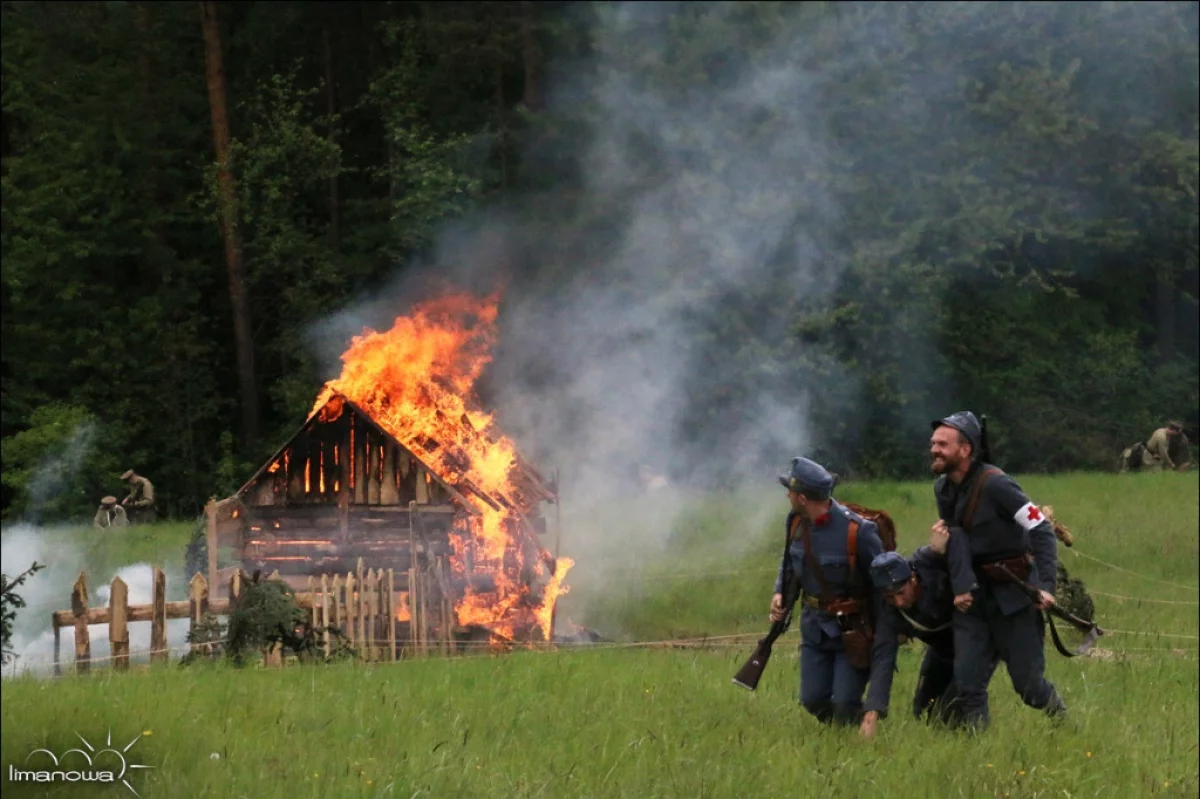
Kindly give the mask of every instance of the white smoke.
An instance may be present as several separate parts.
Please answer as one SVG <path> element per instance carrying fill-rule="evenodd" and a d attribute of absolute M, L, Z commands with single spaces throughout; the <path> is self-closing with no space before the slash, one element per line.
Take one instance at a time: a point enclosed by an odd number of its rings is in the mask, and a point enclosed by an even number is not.
<path fill-rule="evenodd" d="M 792 455 L 810 455 L 821 438 L 812 421 L 813 397 L 839 410 L 837 438 L 853 441 L 863 423 L 861 380 L 829 356 L 828 343 L 803 342 L 794 326 L 804 311 L 824 310 L 856 259 L 880 271 L 919 242 L 901 233 L 908 189 L 931 196 L 928 186 L 890 185 L 891 174 L 935 182 L 969 166 L 967 178 L 944 190 L 946 208 L 987 207 L 1014 163 L 1029 164 L 1020 135 L 988 136 L 985 142 L 1011 142 L 1009 152 L 974 151 L 980 124 L 1005 132 L 1009 118 L 962 119 L 963 93 L 981 85 L 979 47 L 1020 48 L 1023 27 L 1064 27 L 1063 42 L 1106 65 L 1121 53 L 1149 50 L 1162 4 L 1125 4 L 1116 9 L 1050 4 L 896 4 L 834 4 L 625 3 L 580 6 L 577 14 L 593 14 L 587 57 L 549 70 L 548 111 L 585 119 L 586 133 L 542 134 L 527 154 L 532 170 L 546 169 L 550 189 L 446 226 L 435 253 L 436 269 L 409 269 L 393 286 L 316 328 L 332 376 L 348 338 L 366 324 L 383 330 L 421 296 L 431 273 L 471 290 L 506 282 L 498 348 L 484 394 L 505 430 L 540 467 L 562 469 L 564 551 L 579 562 L 570 581 L 598 579 L 662 550 L 696 501 L 695 491 L 760 486 L 768 492 Z M 935 341 L 923 337 L 916 301 L 871 296 L 867 284 L 857 309 L 905 332 L 898 386 L 921 386 L 944 402 Z M 776 504 L 750 505 L 736 527 L 716 531 L 715 549 L 732 550 L 786 511 L 781 490 Z M 932 252 L 912 281 L 936 287 L 953 270 Z M 674 480 L 676 487 L 643 495 L 636 476 L 643 465 Z M 930 411 L 915 405 L 903 410 L 919 428 Z M 1086 214 L 1101 215 L 1096 197 L 1073 202 Z M 886 197 L 866 197 L 857 186 L 868 180 Z M 878 238 L 861 241 L 847 236 L 877 229 Z M 840 130 L 847 120 L 860 122 L 863 130 Z M 1123 102 L 1154 102 L 1152 92 Z M 841 146 L 846 137 L 859 142 L 852 152 Z M 845 207 L 849 194 L 863 207 Z M 1103 95 L 1102 84 L 1082 90 Z"/>
<path fill-rule="evenodd" d="M 5 528 L 0 535 L 3 573 L 13 578 L 35 562 L 46 566 L 31 577 L 15 592 L 25 600 L 26 607 L 17 610 L 10 647 L 17 657 L 4 668 L 4 676 L 26 673 L 45 676 L 53 673 L 54 635 L 51 619 L 52 612 L 70 609 L 72 589 L 81 572 L 85 573 L 89 596 L 89 607 L 108 606 L 113 578 L 119 577 L 127 584 L 129 605 L 149 605 L 153 598 L 153 567 L 148 564 L 130 564 L 110 573 L 89 568 L 84 554 L 74 541 L 79 530 L 39 527 L 23 523 Z M 149 662 L 146 653 L 150 648 L 150 622 L 130 622 L 128 628 L 131 663 Z M 91 656 L 103 669 L 111 666 L 108 624 L 89 625 Z M 59 658 L 63 670 L 74 665 L 74 628 L 60 628 Z M 170 649 L 185 644 L 189 625 L 187 618 L 167 621 L 167 642 Z M 168 574 L 167 579 L 168 600 L 187 598 L 183 576 Z"/>

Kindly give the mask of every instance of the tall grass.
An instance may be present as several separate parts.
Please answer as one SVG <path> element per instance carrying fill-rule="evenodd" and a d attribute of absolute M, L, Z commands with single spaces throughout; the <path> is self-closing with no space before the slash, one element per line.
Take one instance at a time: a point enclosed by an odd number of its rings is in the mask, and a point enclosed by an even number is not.
<path fill-rule="evenodd" d="M 746 647 L 697 650 L 617 647 L 364 665 L 298 667 L 281 670 L 173 667 L 53 681 L 22 679 L 4 681 L 0 743 L 4 796 L 129 796 L 124 787 L 32 787 L 8 782 L 7 769 L 40 745 L 60 752 L 78 743 L 75 733 L 125 743 L 143 732 L 130 754 L 155 769 L 130 778 L 142 797 L 601 797 L 1074 797 L 1197 796 L 1197 638 L 1198 623 L 1197 605 L 1151 603 L 1145 598 L 1195 603 L 1197 578 L 1197 483 L 1191 475 L 1071 476 L 1022 480 L 1035 502 L 1051 503 L 1075 533 L 1079 551 L 1146 576 L 1142 578 L 1066 553 L 1065 562 L 1091 589 L 1144 601 L 1095 596 L 1102 623 L 1120 632 L 1100 640 L 1113 657 L 1062 659 L 1048 649 L 1048 672 L 1072 708 L 1068 722 L 1058 727 L 1019 703 L 1002 668 L 992 683 L 992 727 L 977 738 L 927 727 L 904 712 L 914 687 L 919 646 L 904 648 L 890 715 L 874 742 L 862 742 L 853 732 L 823 728 L 796 706 L 795 633 L 783 639 L 756 695 L 731 686 L 729 678 L 748 654 Z M 628 573 L 625 588 L 572 595 L 578 618 L 588 624 L 617 623 L 624 640 L 763 631 L 785 502 L 778 491 L 763 496 L 697 503 L 660 560 Z M 905 552 L 922 542 L 931 521 L 928 484 L 846 485 L 843 498 L 885 508 L 897 518 Z M 779 522 L 748 531 L 730 527 L 764 501 L 779 506 Z M 695 578 L 665 576 L 697 572 L 746 572 Z M 745 546 L 731 547 L 726 537 L 745 536 Z"/>

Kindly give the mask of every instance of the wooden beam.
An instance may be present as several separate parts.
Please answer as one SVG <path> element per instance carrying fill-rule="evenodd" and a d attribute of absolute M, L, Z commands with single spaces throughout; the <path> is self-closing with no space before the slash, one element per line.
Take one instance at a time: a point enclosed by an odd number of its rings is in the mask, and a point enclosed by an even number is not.
<path fill-rule="evenodd" d="M 118 576 L 112 580 L 110 591 L 109 616 L 109 634 L 110 648 L 113 658 L 113 669 L 118 670 L 127 670 L 129 666 L 129 636 L 127 623 L 128 619 L 128 588 L 124 581 Z"/>
<path fill-rule="evenodd" d="M 151 653 L 150 657 L 152 662 L 160 661 L 164 662 L 168 661 L 166 630 L 166 590 L 165 575 L 161 567 L 155 566 L 153 570 L 153 583 L 151 613 Z"/>
<path fill-rule="evenodd" d="M 206 534 L 208 579 L 211 584 L 215 584 L 217 578 L 219 543 L 217 516 L 217 503 L 211 498 L 205 507 L 206 523 Z"/>
<path fill-rule="evenodd" d="M 71 602 L 74 621 L 75 649 L 75 664 L 77 672 L 86 673 L 90 668 L 90 640 L 87 622 L 88 606 L 88 595 L 85 572 L 81 572 L 72 590 Z"/>

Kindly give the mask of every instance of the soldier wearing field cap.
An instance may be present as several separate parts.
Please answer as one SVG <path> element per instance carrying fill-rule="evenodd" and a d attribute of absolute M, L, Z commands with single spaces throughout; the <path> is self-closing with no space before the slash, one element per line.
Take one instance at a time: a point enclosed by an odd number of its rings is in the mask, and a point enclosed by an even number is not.
<path fill-rule="evenodd" d="M 145 477 L 130 469 L 123 473 L 120 479 L 129 483 L 131 487 L 129 494 L 120 503 L 133 515 L 133 519 L 138 523 L 151 523 L 156 520 L 155 493 L 153 484 Z"/>
<path fill-rule="evenodd" d="M 870 644 L 864 628 L 872 622 L 875 610 L 868 565 L 883 550 L 876 525 L 852 512 L 831 498 L 835 479 L 823 466 L 806 458 L 794 458 L 789 473 L 778 478 L 787 490 L 791 508 L 786 525 L 789 543 L 785 561 L 781 563 L 771 604 L 771 621 L 784 618 L 783 583 L 786 563 L 801 585 L 800 704 L 822 723 L 861 724 L 862 698 L 870 672 Z"/>
<path fill-rule="evenodd" d="M 1156 459 L 1163 469 L 1185 471 L 1190 466 L 1190 443 L 1184 433 L 1183 424 L 1177 421 L 1171 421 L 1165 426 L 1154 431 L 1145 444 L 1146 453 Z"/>
<path fill-rule="evenodd" d="M 953 615 L 955 676 L 964 723 L 981 730 L 988 724 L 988 684 L 996 655 L 1005 662 L 1014 689 L 1026 704 L 1056 717 L 1067 710 L 1055 687 L 1045 679 L 1044 622 L 1039 610 L 1054 604 L 1057 559 L 1056 540 L 1050 523 L 1012 478 L 981 458 L 982 430 L 974 414 L 963 411 L 933 422 L 930 449 L 933 472 L 939 476 L 933 487 L 940 519 L 932 529 L 949 531 L 947 558 L 956 611 Z M 1014 579 L 1038 588 L 1041 600 L 1035 605 Z"/>
<path fill-rule="evenodd" d="M 876 629 L 870 681 L 861 732 L 866 737 L 873 737 L 877 720 L 887 715 L 897 654 L 902 637 L 924 641 L 927 646 L 921 665 L 913 705 L 914 716 L 918 719 L 927 714 L 929 719 L 953 723 L 960 709 L 954 682 L 953 598 L 945 558 L 949 535 L 944 529 L 932 533 L 929 545 L 919 548 L 908 560 L 896 552 L 885 552 L 875 558 L 871 565 L 872 580 L 883 604 Z"/>
<path fill-rule="evenodd" d="M 97 529 L 107 529 L 125 527 L 128 522 L 126 511 L 117 501 L 114 496 L 107 496 L 102 499 L 93 521 L 93 526 Z"/>

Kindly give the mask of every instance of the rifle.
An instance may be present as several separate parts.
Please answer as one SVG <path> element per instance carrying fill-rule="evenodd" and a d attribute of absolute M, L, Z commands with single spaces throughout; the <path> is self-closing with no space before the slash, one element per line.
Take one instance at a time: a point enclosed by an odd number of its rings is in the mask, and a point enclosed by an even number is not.
<path fill-rule="evenodd" d="M 1090 622 L 1060 608 L 1055 604 L 1045 610 L 1053 641 L 1058 651 L 1066 657 L 1074 657 L 1082 654 L 1092 647 L 1098 638 L 1106 632 L 1094 622 Z M 1053 620 L 1054 617 L 1058 617 L 1085 634 L 1085 638 L 1074 651 L 1067 649 L 1060 638 Z M 1031 600 L 1037 603 L 1041 601 L 1040 592 L 1036 587 L 1020 579 L 1003 564 L 999 564 L 999 568 L 1011 578 L 1012 582 L 1023 590 Z"/>
<path fill-rule="evenodd" d="M 734 684 L 751 691 L 755 691 L 770 657 L 774 643 L 789 629 L 792 620 L 794 605 L 798 601 L 801 590 L 799 575 L 795 574 L 791 566 L 790 548 L 797 526 L 808 521 L 797 514 L 796 520 L 786 538 L 782 563 L 783 575 L 783 603 L 785 614 L 783 618 L 773 623 L 766 636 L 758 641 L 755 651 L 739 670 L 731 680 Z"/>
<path fill-rule="evenodd" d="M 980 461 L 987 463 L 992 463 L 991 456 L 990 447 L 987 434 L 987 415 L 981 415 L 980 420 Z"/>

